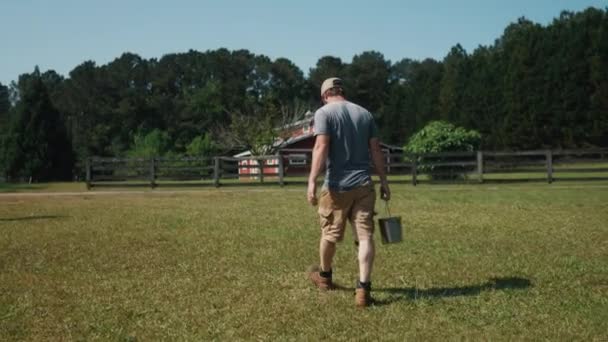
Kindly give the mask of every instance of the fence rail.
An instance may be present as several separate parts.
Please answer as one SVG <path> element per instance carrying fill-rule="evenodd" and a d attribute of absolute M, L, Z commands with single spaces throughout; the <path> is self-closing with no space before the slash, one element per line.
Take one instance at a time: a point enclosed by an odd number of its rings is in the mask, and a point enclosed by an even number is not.
<path fill-rule="evenodd" d="M 273 155 L 249 157 L 230 157 L 226 156 L 206 157 L 164 158 L 121 158 L 93 157 L 85 160 L 87 188 L 106 184 L 108 182 L 129 182 L 134 181 L 154 187 L 158 186 L 157 181 L 197 181 L 216 187 L 221 185 L 227 180 L 253 181 L 262 183 L 270 181 L 282 185 L 286 184 L 286 178 L 303 177 L 309 173 L 312 156 L 312 149 L 284 149 Z M 483 182 L 486 176 L 496 180 L 495 174 L 511 179 L 513 174 L 522 174 L 523 179 L 543 177 L 550 184 L 556 179 L 556 174 L 579 173 L 594 175 L 605 172 L 608 179 L 608 149 L 590 149 L 586 150 L 544 150 L 508 152 L 502 151 L 488 151 L 410 154 L 399 151 L 390 153 L 385 151 L 386 172 L 390 177 L 405 176 L 415 186 L 423 175 L 432 180 L 443 180 L 452 181 L 459 180 Z"/>

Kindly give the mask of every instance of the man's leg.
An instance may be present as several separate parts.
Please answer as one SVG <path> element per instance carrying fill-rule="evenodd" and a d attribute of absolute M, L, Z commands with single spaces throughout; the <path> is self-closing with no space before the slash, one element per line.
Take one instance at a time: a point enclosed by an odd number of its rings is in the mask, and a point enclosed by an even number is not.
<path fill-rule="evenodd" d="M 336 243 L 342 240 L 344 235 L 345 217 L 343 217 L 347 211 L 342 208 L 342 203 L 340 194 L 336 193 L 331 193 L 326 190 L 322 190 L 319 200 L 319 213 L 322 235 L 319 244 L 320 267 L 318 271 L 309 273 L 309 276 L 315 285 L 321 289 L 333 289 L 334 287 L 332 280 L 332 263 L 336 250 Z"/>
<path fill-rule="evenodd" d="M 375 202 L 375 189 L 371 186 L 358 189 L 358 193 L 353 205 L 350 217 L 351 224 L 354 226 L 359 245 L 358 251 L 359 273 L 359 281 L 362 283 L 369 283 L 371 280 L 371 274 L 373 267 L 375 252 L 374 239 L 373 241 L 374 225 L 373 217 Z"/>
<path fill-rule="evenodd" d="M 357 306 L 361 307 L 368 306 L 371 302 L 371 276 L 375 254 L 375 249 L 373 237 L 374 229 L 374 223 L 373 219 L 375 202 L 375 192 L 372 186 L 359 189 L 359 193 L 353 205 L 350 219 L 357 233 L 359 244 L 358 254 L 359 270 L 359 276 L 357 284 L 355 301 Z"/>
<path fill-rule="evenodd" d="M 336 250 L 336 243 L 327 240 L 321 237 L 320 242 L 320 267 L 322 272 L 331 272 L 332 268 L 332 263 Z"/>
<path fill-rule="evenodd" d="M 370 283 L 375 253 L 375 249 L 373 237 L 368 238 L 370 239 L 364 240 L 360 240 L 359 243 L 358 257 L 359 265 L 359 283 Z"/>

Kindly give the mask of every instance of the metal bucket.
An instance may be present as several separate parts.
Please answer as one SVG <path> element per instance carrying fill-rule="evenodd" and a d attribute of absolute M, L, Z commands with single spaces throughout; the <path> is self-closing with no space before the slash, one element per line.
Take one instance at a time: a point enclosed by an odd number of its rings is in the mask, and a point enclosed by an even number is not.
<path fill-rule="evenodd" d="M 386 244 L 389 243 L 397 243 L 402 241 L 402 232 L 401 217 L 388 217 L 378 219 L 380 232 L 381 233 L 382 243 Z"/>
<path fill-rule="evenodd" d="M 387 200 L 386 205 L 386 210 L 388 214 L 388 217 L 378 219 L 379 227 L 383 244 L 393 243 L 397 243 L 402 241 L 402 230 L 401 217 L 391 217 L 390 212 Z"/>

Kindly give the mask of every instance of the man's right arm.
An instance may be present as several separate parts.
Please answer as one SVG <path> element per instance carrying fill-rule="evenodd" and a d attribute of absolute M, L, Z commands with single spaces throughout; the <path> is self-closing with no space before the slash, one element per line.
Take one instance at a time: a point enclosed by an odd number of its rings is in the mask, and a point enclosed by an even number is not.
<path fill-rule="evenodd" d="M 377 175 L 379 176 L 381 184 L 381 199 L 388 201 L 390 198 L 390 191 L 387 180 L 385 170 L 384 154 L 381 149 L 379 139 L 374 137 L 369 140 L 369 145 L 372 161 Z"/>
<path fill-rule="evenodd" d="M 313 150 L 312 156 L 311 171 L 309 176 L 308 187 L 307 195 L 308 201 L 313 206 L 317 204 L 316 189 L 316 181 L 318 177 L 322 171 L 325 165 L 329 152 L 330 137 L 326 134 L 321 134 L 316 136 L 315 143 Z"/>

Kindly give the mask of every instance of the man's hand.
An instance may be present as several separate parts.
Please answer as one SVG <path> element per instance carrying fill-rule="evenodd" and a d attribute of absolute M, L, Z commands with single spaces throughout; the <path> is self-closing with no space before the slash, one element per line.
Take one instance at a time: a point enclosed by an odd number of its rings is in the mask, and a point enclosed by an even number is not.
<path fill-rule="evenodd" d="M 309 182 L 308 186 L 307 197 L 308 202 L 313 206 L 316 206 L 318 202 L 316 195 L 316 182 Z"/>
<path fill-rule="evenodd" d="M 382 183 L 381 181 L 380 192 L 380 197 L 381 199 L 386 201 L 390 200 L 391 196 L 390 189 L 388 185 L 387 181 L 383 181 Z"/>

